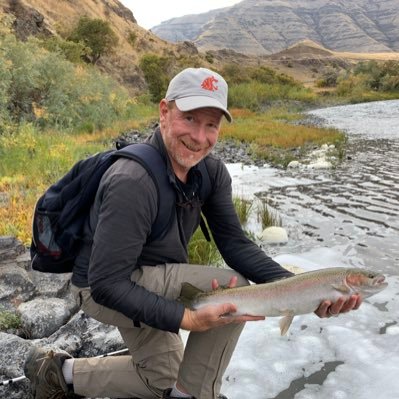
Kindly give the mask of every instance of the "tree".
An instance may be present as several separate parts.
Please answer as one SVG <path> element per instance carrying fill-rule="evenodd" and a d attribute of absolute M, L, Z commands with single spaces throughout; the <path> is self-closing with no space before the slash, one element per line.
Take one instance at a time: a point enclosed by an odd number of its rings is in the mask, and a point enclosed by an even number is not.
<path fill-rule="evenodd" d="M 157 102 L 161 100 L 166 91 L 168 85 L 169 79 L 167 72 L 170 69 L 171 61 L 169 58 L 163 57 L 159 57 L 156 55 L 150 54 L 146 54 L 141 58 L 140 63 L 140 67 L 142 70 L 150 92 L 152 101 Z"/>
<path fill-rule="evenodd" d="M 86 56 L 91 64 L 96 64 L 102 55 L 112 52 L 118 43 L 118 39 L 116 35 L 112 30 L 108 22 L 100 19 L 93 19 L 86 17 L 81 17 L 77 25 L 72 32 L 68 39 L 75 42 L 81 42 L 90 49 L 90 54 Z"/>

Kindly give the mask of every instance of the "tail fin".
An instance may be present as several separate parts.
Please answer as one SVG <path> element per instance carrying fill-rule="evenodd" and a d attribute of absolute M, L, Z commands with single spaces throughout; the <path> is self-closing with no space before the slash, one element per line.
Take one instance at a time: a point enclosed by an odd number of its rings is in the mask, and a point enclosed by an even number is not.
<path fill-rule="evenodd" d="M 197 297 L 204 292 L 198 288 L 189 283 L 185 282 L 183 282 L 181 290 L 180 295 L 178 299 L 181 302 L 188 308 L 193 308 L 193 304 Z"/>

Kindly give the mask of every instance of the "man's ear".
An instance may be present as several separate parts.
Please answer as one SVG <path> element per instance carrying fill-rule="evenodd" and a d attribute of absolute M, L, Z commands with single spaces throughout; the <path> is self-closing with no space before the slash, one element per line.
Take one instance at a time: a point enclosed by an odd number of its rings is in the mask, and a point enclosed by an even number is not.
<path fill-rule="evenodd" d="M 169 111 L 168 102 L 166 99 L 162 99 L 160 102 L 159 107 L 159 114 L 161 125 L 164 120 L 165 122 L 165 119 Z"/>

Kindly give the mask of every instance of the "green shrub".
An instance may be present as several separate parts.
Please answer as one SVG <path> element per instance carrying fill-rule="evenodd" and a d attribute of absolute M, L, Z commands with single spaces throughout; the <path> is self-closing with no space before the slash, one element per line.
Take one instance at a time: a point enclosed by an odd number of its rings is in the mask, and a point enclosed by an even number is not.
<path fill-rule="evenodd" d="M 93 19 L 86 17 L 81 17 L 78 22 L 77 26 L 72 31 L 68 38 L 70 40 L 78 43 L 81 42 L 91 50 L 89 55 L 87 57 L 92 64 L 96 64 L 102 55 L 111 53 L 118 43 L 118 39 L 116 35 L 112 30 L 109 22 L 99 19 Z"/>
<path fill-rule="evenodd" d="M 9 93 L 12 82 L 11 63 L 1 57 L 0 58 L 0 135 L 5 132 L 10 122 L 10 117 L 7 108 L 9 104 L 10 99 L 9 98 Z M 0 52 L 1 55 L 1 49 Z"/>
<path fill-rule="evenodd" d="M 149 91 L 150 92 L 152 101 L 159 102 L 163 97 L 167 89 L 170 78 L 168 72 L 171 67 L 171 59 L 168 57 L 160 57 L 156 55 L 151 54 L 147 54 L 142 57 L 140 61 L 140 67 L 144 74 L 145 79 L 147 83 Z"/>
<path fill-rule="evenodd" d="M 329 69 L 323 73 L 320 79 L 316 82 L 317 87 L 336 87 L 338 79 L 339 74 L 336 70 L 332 69 Z"/>
<path fill-rule="evenodd" d="M 249 69 L 241 65 L 233 64 L 228 64 L 223 67 L 221 74 L 227 82 L 228 82 L 229 86 L 235 85 L 237 84 L 248 83 L 252 80 L 249 74 Z"/>
<path fill-rule="evenodd" d="M 364 99 L 364 100 L 373 98 L 377 99 L 382 96 L 379 96 L 372 93 L 394 93 L 399 91 L 399 62 L 393 61 L 378 62 L 373 60 L 374 61 L 362 62 L 358 63 L 353 69 L 351 73 L 349 73 L 344 77 L 338 80 L 338 86 L 337 91 L 339 95 L 350 96 L 359 100 Z"/>
<path fill-rule="evenodd" d="M 42 43 L 35 39 L 31 39 L 26 42 L 20 42 L 12 34 L 0 36 L 0 46 L 2 54 L 0 61 L 0 100 L 2 119 L 6 116 L 16 123 L 33 121 L 36 125 L 43 127 L 72 128 L 90 124 L 96 128 L 101 128 L 113 121 L 130 115 L 132 102 L 126 90 L 112 79 L 100 73 L 97 69 L 81 64 L 75 65 L 58 52 L 50 52 L 43 48 Z"/>
<path fill-rule="evenodd" d="M 69 61 L 73 63 L 80 63 L 84 58 L 89 56 L 91 50 L 85 46 L 82 42 L 78 42 L 78 43 L 60 38 L 61 37 L 52 36 L 41 41 L 41 45 L 49 51 L 54 52 L 61 54 Z"/>
<path fill-rule="evenodd" d="M 205 59 L 211 64 L 215 63 L 214 62 L 214 55 L 212 53 L 208 52 L 206 52 L 205 55 Z"/>

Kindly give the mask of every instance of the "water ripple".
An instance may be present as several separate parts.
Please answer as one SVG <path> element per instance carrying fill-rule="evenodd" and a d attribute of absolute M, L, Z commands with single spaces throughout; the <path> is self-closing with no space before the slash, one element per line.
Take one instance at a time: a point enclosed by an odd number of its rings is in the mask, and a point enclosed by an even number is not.
<path fill-rule="evenodd" d="M 318 175 L 313 171 L 287 171 L 288 177 L 309 179 L 312 183 L 281 187 L 270 187 L 264 195 L 273 199 L 273 205 L 282 214 L 287 225 L 296 226 L 300 225 L 302 230 L 299 237 L 306 246 L 306 237 L 312 237 L 308 245 L 314 245 L 314 239 L 331 245 L 352 243 L 362 253 L 365 263 L 375 264 L 378 270 L 398 274 L 399 261 L 399 100 L 330 108 L 311 112 L 326 119 L 326 124 L 347 130 L 349 136 L 347 154 L 347 159 L 335 170 Z"/>

